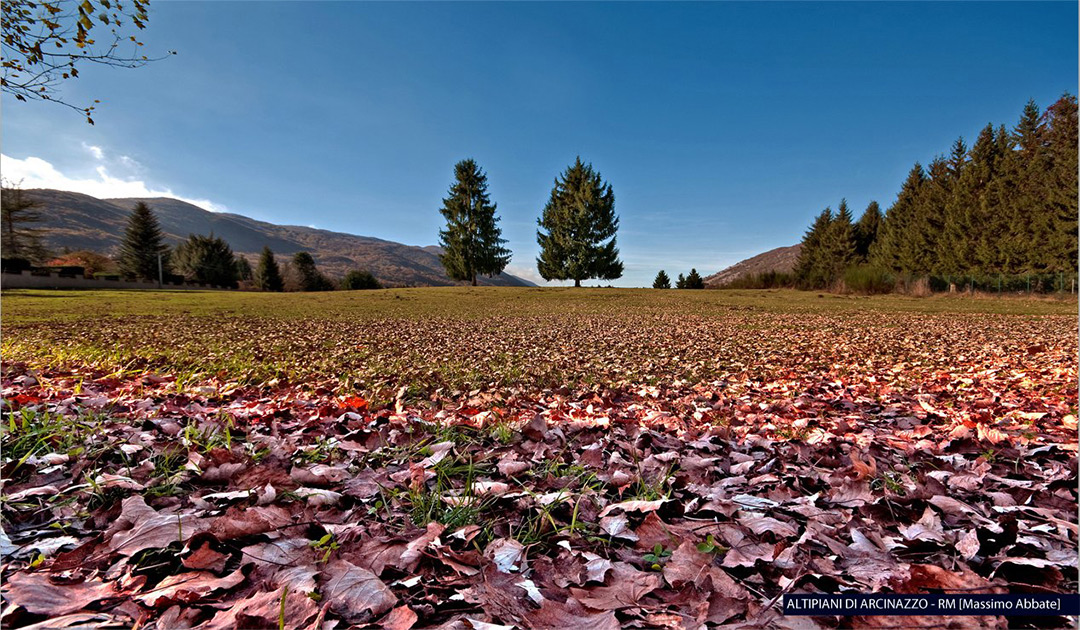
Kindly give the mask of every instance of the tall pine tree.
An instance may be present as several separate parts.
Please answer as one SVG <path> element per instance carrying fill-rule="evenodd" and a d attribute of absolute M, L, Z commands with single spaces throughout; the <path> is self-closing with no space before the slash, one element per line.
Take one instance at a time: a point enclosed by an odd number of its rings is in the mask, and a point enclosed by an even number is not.
<path fill-rule="evenodd" d="M 690 272 L 686 277 L 684 283 L 684 288 L 689 289 L 704 289 L 705 287 L 703 279 L 697 271 L 696 268 L 692 268 Z"/>
<path fill-rule="evenodd" d="M 821 262 L 825 285 L 830 284 L 837 278 L 852 264 L 856 261 L 857 247 L 852 216 L 845 198 L 839 203 L 838 210 L 825 233 L 823 244 Z"/>
<path fill-rule="evenodd" d="M 877 241 L 883 218 L 878 202 L 871 201 L 857 223 L 855 224 L 854 229 L 857 262 L 863 263 L 867 262 L 871 246 Z"/>
<path fill-rule="evenodd" d="M 925 180 L 925 175 L 921 164 L 916 163 L 910 171 L 895 201 L 886 214 L 879 239 L 871 249 L 871 261 L 877 266 L 907 274 L 913 273 L 911 267 L 913 256 L 909 248 L 916 225 L 916 215 L 920 192 Z"/>
<path fill-rule="evenodd" d="M 833 220 L 832 208 L 826 208 L 817 217 L 805 234 L 801 244 L 801 248 L 796 262 L 795 273 L 797 283 L 804 288 L 819 288 L 825 285 L 828 280 L 828 265 L 825 256 L 825 245 L 828 232 Z"/>
<path fill-rule="evenodd" d="M 537 262 L 540 275 L 547 280 L 573 280 L 578 288 L 584 279 L 594 278 L 610 280 L 622 277 L 623 265 L 619 259 L 615 238 L 619 221 L 614 209 L 614 195 L 611 185 L 604 182 L 600 174 L 578 158 L 556 181 L 538 224 L 537 238 L 541 249 Z"/>
<path fill-rule="evenodd" d="M 162 273 L 169 271 L 168 248 L 164 243 L 164 236 L 157 219 L 148 205 L 143 202 L 138 202 L 129 217 L 118 257 L 118 267 L 124 275 L 155 281 L 159 279 L 159 257 Z"/>
<path fill-rule="evenodd" d="M 948 164 L 944 158 L 938 157 L 931 162 L 915 200 L 914 210 L 911 216 L 912 220 L 901 248 L 902 269 L 913 276 L 924 277 L 938 270 L 938 243 L 945 224 L 946 210 L 953 188 L 953 177 Z"/>
<path fill-rule="evenodd" d="M 280 292 L 284 290 L 284 284 L 280 268 L 277 263 L 273 252 L 268 246 L 264 246 L 254 275 L 254 282 L 257 288 L 263 291 Z"/>
<path fill-rule="evenodd" d="M 1048 108 L 1043 118 L 1046 137 L 1046 151 L 1048 158 L 1046 210 L 1050 236 L 1042 248 L 1045 266 L 1049 271 L 1075 273 L 1078 267 L 1077 253 L 1078 249 L 1078 109 L 1076 96 L 1067 93 Z"/>
<path fill-rule="evenodd" d="M 334 286 L 318 269 L 314 260 L 310 253 L 306 252 L 298 252 L 293 256 L 292 263 L 293 270 L 295 271 L 300 290 L 305 292 L 333 290 Z"/>
<path fill-rule="evenodd" d="M 444 250 L 440 257 L 448 276 L 454 280 L 471 282 L 473 286 L 477 286 L 477 276 L 481 274 L 492 276 L 501 273 L 510 260 L 510 251 L 503 246 L 506 242 L 501 236 L 501 230 L 497 227 L 496 206 L 488 197 L 486 175 L 473 159 L 459 161 L 455 166 L 455 181 L 452 185 L 440 211 L 447 221 L 446 229 L 440 231 L 440 244 Z"/>
<path fill-rule="evenodd" d="M 654 280 L 652 287 L 655 289 L 671 289 L 671 282 L 669 277 L 664 270 L 660 270 Z"/>

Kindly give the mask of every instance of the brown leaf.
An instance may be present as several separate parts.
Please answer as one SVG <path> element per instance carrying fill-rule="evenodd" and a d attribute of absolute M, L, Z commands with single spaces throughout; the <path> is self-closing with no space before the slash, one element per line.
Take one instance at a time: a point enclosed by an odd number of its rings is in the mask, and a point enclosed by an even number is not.
<path fill-rule="evenodd" d="M 216 538 L 223 541 L 257 535 L 273 531 L 292 523 L 292 516 L 285 508 L 278 506 L 264 506 L 252 507 L 232 506 L 221 516 L 213 520 L 209 529 Z"/>
<path fill-rule="evenodd" d="M 152 608 L 162 608 L 177 603 L 190 603 L 200 600 L 216 591 L 228 590 L 240 584 L 246 579 L 242 571 L 238 570 L 222 578 L 218 578 L 211 573 L 203 571 L 187 572 L 167 577 L 148 592 L 139 595 L 134 598 Z"/>
<path fill-rule="evenodd" d="M 602 510 L 599 514 L 601 518 L 606 516 L 615 510 L 619 510 L 623 512 L 655 512 L 667 501 L 663 500 L 644 501 L 638 500 L 632 500 L 609 505 Z"/>
<path fill-rule="evenodd" d="M 687 583 L 696 584 L 709 575 L 707 569 L 712 563 L 715 557 L 711 554 L 702 552 L 697 549 L 696 544 L 690 541 L 684 541 L 672 554 L 663 568 L 664 579 L 673 587 L 678 588 Z"/>
<path fill-rule="evenodd" d="M 981 545 L 975 530 L 969 530 L 960 537 L 956 544 L 956 548 L 965 559 L 970 560 L 978 553 Z"/>
<path fill-rule="evenodd" d="M 861 480 L 874 477 L 877 471 L 876 460 L 867 452 L 865 462 L 860 456 L 858 450 L 852 449 L 850 453 L 850 457 L 852 461 L 853 468 L 856 474 L 856 479 Z"/>
<path fill-rule="evenodd" d="M 423 550 L 437 540 L 439 536 L 443 533 L 446 527 L 436 522 L 428 523 L 425 533 L 408 544 L 405 549 L 401 554 L 399 560 L 394 566 L 408 573 L 412 573 L 416 568 L 423 555 Z"/>
<path fill-rule="evenodd" d="M 175 542 L 185 542 L 196 534 L 209 529 L 209 523 L 190 514 L 174 514 L 160 513 L 147 506 L 142 497 L 134 496 L 123 500 L 121 516 L 112 531 L 114 532 L 109 542 L 110 549 L 128 557 L 145 549 L 166 547 Z"/>
<path fill-rule="evenodd" d="M 505 538 L 492 541 L 484 550 L 484 556 L 493 561 L 498 570 L 504 573 L 524 569 L 525 547 L 516 540 Z"/>
<path fill-rule="evenodd" d="M 328 579 L 324 589 L 324 595 L 332 610 L 347 620 L 362 620 L 371 615 L 379 615 L 391 609 L 398 599 L 374 573 L 344 560 L 337 560 L 327 567 L 325 573 Z"/>
<path fill-rule="evenodd" d="M 538 610 L 528 615 L 529 627 L 551 630 L 619 630 L 621 626 L 612 610 L 596 613 L 588 613 L 582 606 L 572 599 L 568 599 L 566 603 L 560 603 L 549 599 L 545 599 Z"/>
<path fill-rule="evenodd" d="M 182 560 L 182 565 L 187 568 L 195 570 L 207 570 L 218 573 L 224 570 L 226 560 L 229 557 L 212 549 L 209 541 L 204 541 L 202 545 L 192 553 Z"/>
<path fill-rule="evenodd" d="M 47 574 L 37 573 L 15 572 L 6 581 L 7 591 L 4 596 L 8 602 L 21 606 L 31 613 L 53 616 L 60 616 L 75 612 L 95 602 L 118 595 L 112 583 L 90 581 L 68 584 L 60 584 L 52 582 Z"/>
<path fill-rule="evenodd" d="M 409 607 L 404 605 L 393 608 L 381 622 L 382 630 L 409 630 L 414 626 L 418 619 L 418 615 Z"/>
<path fill-rule="evenodd" d="M 573 597 L 586 606 L 599 610 L 617 610 L 641 605 L 640 599 L 661 586 L 661 578 L 659 574 L 652 574 L 640 571 L 625 563 L 614 563 L 612 572 L 609 578 L 610 585 L 585 589 L 573 587 L 570 590 Z"/>

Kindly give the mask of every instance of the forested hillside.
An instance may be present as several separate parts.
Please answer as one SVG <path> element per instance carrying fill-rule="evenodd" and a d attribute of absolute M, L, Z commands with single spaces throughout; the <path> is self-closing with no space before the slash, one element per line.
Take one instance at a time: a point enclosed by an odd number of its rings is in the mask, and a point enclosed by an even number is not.
<path fill-rule="evenodd" d="M 886 287 L 896 282 L 926 281 L 941 286 L 1007 287 L 1021 285 L 1042 290 L 1068 290 L 1075 283 L 1077 264 L 1077 97 L 1067 94 L 1043 111 L 1030 100 L 1014 129 L 988 124 L 969 149 L 962 138 L 956 140 L 947 156 L 938 156 L 926 167 L 918 163 L 912 167 L 894 202 L 883 215 L 874 201 L 856 222 L 844 200 L 835 213 L 828 207 L 818 215 L 806 233 L 795 272 L 797 284 L 805 288 L 824 288 L 843 283 Z"/>

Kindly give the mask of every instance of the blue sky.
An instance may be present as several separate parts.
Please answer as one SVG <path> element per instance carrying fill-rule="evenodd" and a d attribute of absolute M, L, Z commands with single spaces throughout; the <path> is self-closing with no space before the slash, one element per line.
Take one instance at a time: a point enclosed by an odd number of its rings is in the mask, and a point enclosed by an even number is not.
<path fill-rule="evenodd" d="M 92 128 L 71 110 L 45 103 L 21 103 L 3 95 L 2 174 L 110 196 L 166 194 L 268 221 L 332 229 L 418 245 L 434 244 L 442 221 L 438 212 L 456 161 L 471 156 L 485 168 L 513 259 L 509 271 L 535 279 L 536 222 L 556 175 L 578 156 L 593 164 L 614 187 L 621 228 L 617 238 L 627 270 L 617 286 L 647 286 L 660 267 L 673 276 L 694 266 L 704 275 L 765 250 L 797 242 L 814 215 L 845 196 L 857 214 L 874 198 L 887 208 L 914 161 L 928 162 L 961 135 L 970 140 L 986 122 L 1014 124 L 1029 97 L 1044 107 L 1077 86 L 1077 3 L 1056 3 L 573 3 L 177 2 L 155 1 L 143 40 L 149 53 L 177 50 L 177 55 L 137 70 L 88 68 L 61 88 L 70 102 L 101 100 Z"/>

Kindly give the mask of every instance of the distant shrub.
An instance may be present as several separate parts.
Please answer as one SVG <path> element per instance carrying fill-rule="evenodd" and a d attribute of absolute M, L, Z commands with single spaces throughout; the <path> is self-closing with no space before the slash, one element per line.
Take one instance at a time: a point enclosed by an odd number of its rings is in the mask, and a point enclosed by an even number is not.
<path fill-rule="evenodd" d="M 896 280 L 890 272 L 879 267 L 867 265 L 859 265 L 847 269 L 844 274 L 843 280 L 847 290 L 855 293 L 866 294 L 882 294 L 892 292 L 896 284 Z"/>
<path fill-rule="evenodd" d="M 99 272 L 117 272 L 116 263 L 109 257 L 90 251 L 82 250 L 64 254 L 49 261 L 45 266 L 54 267 L 67 267 L 76 266 L 84 268 L 86 277 L 93 277 Z"/>
<path fill-rule="evenodd" d="M 341 289 L 347 290 L 381 289 L 382 285 L 379 282 L 371 273 L 365 270 L 354 270 L 347 273 L 341 283 Z"/>
<path fill-rule="evenodd" d="M 796 279 L 794 274 L 776 271 L 765 272 L 743 276 L 723 285 L 721 288 L 730 289 L 758 289 L 791 288 L 796 285 Z"/>

